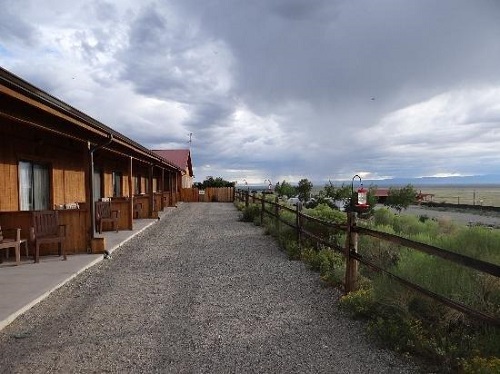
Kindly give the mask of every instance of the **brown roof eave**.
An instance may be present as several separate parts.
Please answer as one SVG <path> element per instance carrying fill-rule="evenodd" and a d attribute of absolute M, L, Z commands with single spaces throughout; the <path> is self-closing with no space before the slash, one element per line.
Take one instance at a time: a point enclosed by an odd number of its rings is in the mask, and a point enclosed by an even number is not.
<path fill-rule="evenodd" d="M 0 85 L 0 92 L 1 92 L 35 106 L 52 114 L 62 118 L 83 129 L 106 139 L 111 135 L 113 136 L 113 143 L 117 143 L 121 147 L 128 149 L 137 154 L 145 157 L 152 161 L 167 165 L 172 168 L 181 171 L 178 167 L 168 162 L 143 146 L 69 105 L 49 94 L 43 91 L 4 69 L 0 66 Z M 90 139 L 81 139 L 85 141 Z M 110 145 L 111 149 L 115 147 Z"/>

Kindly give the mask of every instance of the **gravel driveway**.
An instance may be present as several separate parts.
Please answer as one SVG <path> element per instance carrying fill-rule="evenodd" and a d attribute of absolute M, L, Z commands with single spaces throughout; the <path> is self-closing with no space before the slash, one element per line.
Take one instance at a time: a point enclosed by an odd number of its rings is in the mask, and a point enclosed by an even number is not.
<path fill-rule="evenodd" d="M 264 235 L 261 228 L 238 221 L 238 213 L 233 205 L 220 203 L 183 203 L 177 210 L 124 245 L 113 256 L 85 272 L 61 288 L 0 332 L 0 373 L 338 373 L 419 373 L 418 367 L 389 351 L 379 348 L 364 335 L 362 325 L 341 315 L 337 308 L 338 291 L 321 286 L 318 275 L 308 270 L 303 263 L 289 261 L 269 236 Z"/>

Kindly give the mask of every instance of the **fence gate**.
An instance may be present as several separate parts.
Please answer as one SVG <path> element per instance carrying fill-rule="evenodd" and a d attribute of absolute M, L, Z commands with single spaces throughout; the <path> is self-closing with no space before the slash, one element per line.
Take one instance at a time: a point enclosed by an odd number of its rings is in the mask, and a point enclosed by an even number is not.
<path fill-rule="evenodd" d="M 234 187 L 209 187 L 204 190 L 200 190 L 196 188 L 186 188 L 181 190 L 181 201 L 188 202 L 234 202 Z"/>

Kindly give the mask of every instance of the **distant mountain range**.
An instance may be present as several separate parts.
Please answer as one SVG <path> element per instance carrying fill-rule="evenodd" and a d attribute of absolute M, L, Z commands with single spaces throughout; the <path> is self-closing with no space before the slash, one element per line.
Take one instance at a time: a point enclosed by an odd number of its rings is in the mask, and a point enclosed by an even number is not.
<path fill-rule="evenodd" d="M 500 174 L 489 174 L 491 175 L 469 176 L 437 177 L 406 178 L 398 178 L 379 180 L 363 180 L 364 187 L 365 186 L 375 185 L 380 187 L 397 186 L 402 186 L 410 184 L 414 186 L 438 186 L 461 185 L 500 185 Z M 336 184 L 351 183 L 348 181 L 331 181 Z M 316 187 L 326 183 L 320 182 L 317 184 L 313 182 Z M 354 184 L 358 185 L 360 181 L 356 180 Z"/>

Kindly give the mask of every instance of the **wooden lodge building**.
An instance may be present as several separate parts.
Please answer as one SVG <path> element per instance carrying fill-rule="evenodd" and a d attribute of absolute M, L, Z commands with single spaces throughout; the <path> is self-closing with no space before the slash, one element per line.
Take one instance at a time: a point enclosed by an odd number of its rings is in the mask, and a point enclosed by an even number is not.
<path fill-rule="evenodd" d="M 65 249 L 67 253 L 101 252 L 103 248 L 103 238 L 96 231 L 96 201 L 108 201 L 112 210 L 118 211 L 117 230 L 132 230 L 135 219 L 158 217 L 158 212 L 169 206 L 175 205 L 179 198 L 183 170 L 177 165 L 23 80 L 0 67 L 0 228 L 21 228 L 21 238 L 29 239 L 35 211 L 56 211 L 59 222 L 66 225 Z M 41 255 L 57 253 L 57 245 L 49 244 L 40 248 Z M 105 230 L 112 229 L 110 224 Z"/>

